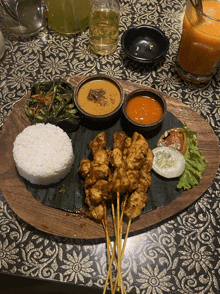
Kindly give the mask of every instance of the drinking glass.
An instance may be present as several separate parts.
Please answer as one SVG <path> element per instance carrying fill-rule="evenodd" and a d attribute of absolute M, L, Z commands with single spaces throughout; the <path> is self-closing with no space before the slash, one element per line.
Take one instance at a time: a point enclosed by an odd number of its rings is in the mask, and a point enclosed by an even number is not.
<path fill-rule="evenodd" d="M 202 9 L 192 0 L 188 0 L 183 21 L 183 29 L 177 58 L 176 69 L 180 77 L 194 83 L 208 83 L 216 72 L 220 59 L 220 2 L 216 0 L 204 0 L 202 3 Z"/>
<path fill-rule="evenodd" d="M 91 7 L 90 0 L 44 0 L 46 1 L 48 16 L 48 26 L 53 30 L 59 33 L 64 35 L 71 36 L 75 34 L 80 33 L 88 27 L 89 23 L 89 15 Z"/>
<path fill-rule="evenodd" d="M 112 53 L 116 50 L 117 46 L 118 38 L 119 26 L 120 8 L 119 4 L 117 0 L 94 0 L 89 20 L 89 47 L 95 54 L 102 55 L 107 55 Z"/>
<path fill-rule="evenodd" d="M 45 27 L 46 24 L 44 15 L 44 11 L 43 7 L 42 0 L 1 0 L 0 2 L 1 6 L 2 14 L 3 21 L 8 31 L 15 35 L 23 37 L 28 37 L 36 34 Z"/>
<path fill-rule="evenodd" d="M 4 37 L 1 31 L 0 32 L 0 59 L 4 56 L 5 50 L 5 42 Z"/>

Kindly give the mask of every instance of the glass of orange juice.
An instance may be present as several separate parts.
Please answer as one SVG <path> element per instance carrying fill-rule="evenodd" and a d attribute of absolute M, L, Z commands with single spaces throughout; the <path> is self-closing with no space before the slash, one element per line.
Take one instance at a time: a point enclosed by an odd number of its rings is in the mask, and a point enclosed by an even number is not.
<path fill-rule="evenodd" d="M 176 64 L 176 69 L 180 77 L 194 83 L 205 83 L 210 81 L 210 80 L 216 72 L 217 67 L 220 61 L 220 1 L 214 0 L 202 0 L 202 11 L 196 4 L 194 0 L 188 0 L 183 21 L 183 29 Z"/>

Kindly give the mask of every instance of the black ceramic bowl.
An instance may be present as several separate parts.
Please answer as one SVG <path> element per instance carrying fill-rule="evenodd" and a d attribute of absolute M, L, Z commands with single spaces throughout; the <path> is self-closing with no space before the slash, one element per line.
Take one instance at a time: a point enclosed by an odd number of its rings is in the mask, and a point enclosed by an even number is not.
<path fill-rule="evenodd" d="M 169 40 L 165 35 L 159 28 L 151 26 L 145 25 L 141 25 L 141 26 L 130 28 L 123 33 L 121 41 L 122 48 L 126 55 L 135 61 L 142 63 L 150 65 L 156 65 L 161 59 L 165 57 L 169 47 Z"/>
<path fill-rule="evenodd" d="M 159 127 L 163 121 L 166 115 L 167 111 L 167 105 L 165 100 L 163 96 L 155 90 L 153 89 L 143 90 L 145 89 L 137 89 L 132 92 L 126 97 L 122 107 L 122 109 L 125 119 L 128 124 L 129 128 L 133 130 L 133 131 L 137 131 L 143 133 L 152 131 Z M 139 123 L 136 121 L 130 118 L 127 112 L 127 106 L 130 100 L 139 96 L 150 97 L 150 98 L 155 100 L 159 102 L 162 108 L 162 116 L 156 121 L 152 123 L 146 124 Z"/>
<path fill-rule="evenodd" d="M 99 123 L 109 121 L 116 117 L 120 110 L 124 101 L 124 94 L 123 89 L 119 82 L 115 78 L 105 75 L 96 75 L 84 78 L 76 87 L 74 93 L 74 101 L 77 108 L 83 117 L 90 121 Z M 85 89 L 85 86 L 91 90 L 92 89 L 92 85 L 90 89 L 91 82 L 95 81 L 100 82 L 105 82 L 109 83 L 113 86 L 115 91 L 119 94 L 119 102 L 117 103 L 111 91 L 107 90 L 103 85 L 96 87 L 95 92 L 93 91 L 92 102 L 91 101 L 91 95 L 88 99 L 89 92 L 84 92 L 84 98 L 85 96 L 84 102 L 85 108 L 80 100 L 83 94 L 79 94 L 82 89 Z M 113 102 L 112 110 L 105 114 L 99 114 L 91 113 L 92 109 L 96 112 L 94 109 L 98 109 L 100 105 L 100 101 L 104 103 L 104 108 Z M 102 95 L 100 99 L 95 96 L 96 94 L 99 95 L 101 89 L 107 93 Z M 105 100 L 101 98 L 105 95 L 109 100 L 109 96 L 111 101 L 108 100 L 105 105 Z M 85 103 L 90 106 L 90 108 L 85 105 Z M 97 98 L 97 100 L 93 99 L 93 98 Z M 114 102 L 115 103 L 116 107 L 114 106 Z"/>

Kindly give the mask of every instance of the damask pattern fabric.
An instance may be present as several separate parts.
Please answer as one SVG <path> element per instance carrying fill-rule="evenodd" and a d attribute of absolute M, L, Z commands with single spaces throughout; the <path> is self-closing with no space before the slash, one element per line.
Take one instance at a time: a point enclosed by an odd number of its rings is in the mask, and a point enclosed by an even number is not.
<path fill-rule="evenodd" d="M 0 62 L 0 126 L 1 128 L 16 103 L 29 91 L 34 83 L 52 80 L 57 78 L 78 75 L 106 74 L 122 80 L 126 80 L 155 88 L 184 103 L 197 112 L 210 124 L 219 138 L 220 134 L 220 70 L 207 86 L 196 86 L 181 80 L 175 71 L 175 61 L 181 35 L 183 14 L 187 1 L 175 0 L 120 0 L 120 26 L 118 48 L 114 54 L 103 57 L 98 57 L 88 51 L 88 30 L 79 35 L 69 38 L 51 31 L 46 28 L 36 36 L 25 39 L 17 38 L 7 32 L 1 23 L 1 29 L 5 37 L 6 45 L 5 55 Z M 195 203 L 177 215 L 148 229 L 142 234 L 133 236 L 128 239 L 122 267 L 122 274 L 127 293 L 138 293 L 156 294 L 173 293 L 177 294 L 196 293 L 211 294 L 220 292 L 220 263 L 219 259 L 220 249 L 220 226 L 219 222 L 220 214 L 220 175 L 219 170 L 215 179 L 204 195 Z M 0 272 L 73 283 L 78 285 L 103 288 L 107 271 L 107 263 L 105 242 L 86 241 L 61 238 L 40 232 L 19 219 L 12 211 L 4 199 L 4 195 L 0 194 Z M 161 61 L 156 68 L 149 68 L 143 65 L 139 65 L 127 58 L 122 51 L 120 40 L 123 33 L 127 28 L 142 24 L 155 25 L 164 31 L 170 42 L 170 46 L 165 60 Z"/>

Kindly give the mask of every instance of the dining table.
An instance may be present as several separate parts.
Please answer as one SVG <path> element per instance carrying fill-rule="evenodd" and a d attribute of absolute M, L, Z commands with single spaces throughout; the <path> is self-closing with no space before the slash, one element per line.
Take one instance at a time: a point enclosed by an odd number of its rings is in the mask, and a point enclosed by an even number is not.
<path fill-rule="evenodd" d="M 175 63 L 181 36 L 183 17 L 187 0 L 120 0 L 120 15 L 118 45 L 116 51 L 110 55 L 98 56 L 89 50 L 89 29 L 70 37 L 57 33 L 46 26 L 36 35 L 24 38 L 16 36 L 9 32 L 1 21 L 0 27 L 5 39 L 5 53 L 0 62 L 0 240 L 0 273 L 40 280 L 64 283 L 74 287 L 83 287 L 87 293 L 92 290 L 103 291 L 108 271 L 108 258 L 105 232 L 102 225 L 77 216 L 73 213 L 50 207 L 35 199 L 27 189 L 22 179 L 17 175 L 12 158 L 12 147 L 15 136 L 29 123 L 24 111 L 24 101 L 30 93 L 33 84 L 64 78 L 75 87 L 84 77 L 99 74 L 111 76 L 120 82 L 126 94 L 138 88 L 147 88 L 162 94 L 167 102 L 168 111 L 180 122 L 198 133 L 198 145 L 206 160 L 206 168 L 198 185 L 177 195 L 168 203 L 164 199 L 173 194 L 172 190 L 160 190 L 160 205 L 151 204 L 151 209 L 142 214 L 139 219 L 133 220 L 127 239 L 121 267 L 122 279 L 127 293 L 142 294 L 163 294 L 167 293 L 184 294 L 209 294 L 220 293 L 220 173 L 219 166 L 220 154 L 219 149 L 220 127 L 220 67 L 208 84 L 193 84 L 180 78 L 175 69 Z M 155 65 L 149 65 L 132 60 L 122 51 L 121 38 L 126 29 L 144 24 L 158 27 L 164 32 L 169 41 L 169 48 L 166 56 Z M 111 224 L 109 230 L 111 241 L 115 241 Z M 125 221 L 123 235 L 124 241 L 127 225 Z M 148 199 L 146 207 L 152 201 Z"/>

